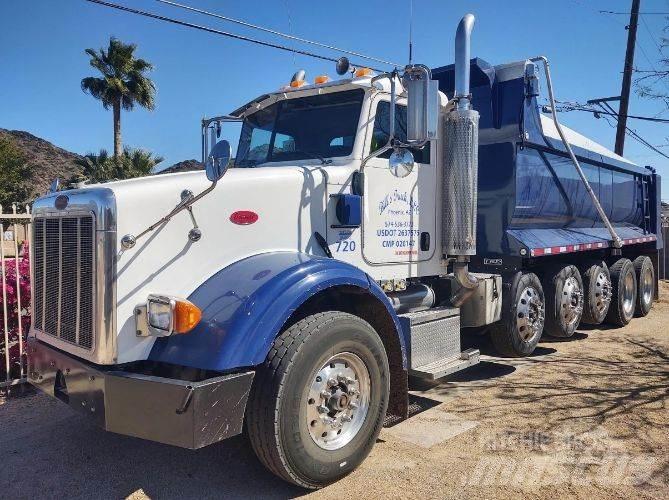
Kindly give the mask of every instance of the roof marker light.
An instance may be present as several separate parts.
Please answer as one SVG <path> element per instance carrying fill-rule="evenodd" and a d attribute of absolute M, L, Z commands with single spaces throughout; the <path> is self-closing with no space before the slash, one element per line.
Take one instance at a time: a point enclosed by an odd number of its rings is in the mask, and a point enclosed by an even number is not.
<path fill-rule="evenodd" d="M 290 82 L 290 87 L 293 88 L 298 88 L 305 85 L 306 82 L 303 80 L 295 80 Z"/>
<path fill-rule="evenodd" d="M 326 75 L 320 75 L 315 77 L 314 82 L 316 84 L 322 84 L 326 83 L 330 81 L 330 78 Z"/>
<path fill-rule="evenodd" d="M 354 76 L 357 78 L 371 76 L 373 75 L 373 71 L 369 68 L 360 68 L 355 71 Z"/>

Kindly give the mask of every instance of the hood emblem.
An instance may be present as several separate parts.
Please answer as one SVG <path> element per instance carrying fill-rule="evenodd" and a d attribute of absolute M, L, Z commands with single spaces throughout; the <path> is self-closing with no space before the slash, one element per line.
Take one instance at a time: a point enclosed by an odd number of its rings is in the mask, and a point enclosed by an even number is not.
<path fill-rule="evenodd" d="M 69 197 L 66 195 L 59 195 L 55 200 L 55 208 L 61 210 L 65 209 L 68 205 L 69 201 Z"/>

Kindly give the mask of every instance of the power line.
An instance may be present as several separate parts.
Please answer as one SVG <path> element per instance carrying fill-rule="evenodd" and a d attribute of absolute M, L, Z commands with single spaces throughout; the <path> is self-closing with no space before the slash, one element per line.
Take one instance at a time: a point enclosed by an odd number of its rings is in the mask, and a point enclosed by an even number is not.
<path fill-rule="evenodd" d="M 575 103 L 563 101 L 555 101 L 568 106 L 564 109 L 558 110 L 555 111 L 584 111 L 601 115 L 611 128 L 617 128 L 617 124 L 613 123 L 612 124 L 608 117 L 614 117 L 617 121 L 618 115 L 613 109 L 606 101 L 598 102 L 597 104 L 604 109 L 598 110 L 589 109 L 585 106 Z M 669 155 L 665 154 L 642 137 L 634 130 L 626 126 L 625 129 L 625 133 L 638 142 L 658 154 L 668 159 L 669 159 Z M 664 123 L 669 123 L 669 120 L 653 119 L 649 121 L 660 121 Z M 647 119 L 651 117 L 635 117 L 638 119 Z M 633 116 L 628 116 L 628 118 L 636 118 Z"/>
<path fill-rule="evenodd" d="M 646 30 L 651 38 L 659 53 L 662 54 L 662 49 L 656 40 L 655 37 L 649 27 L 647 22 L 643 17 L 642 19 L 642 23 L 643 23 Z"/>
<path fill-rule="evenodd" d="M 588 108 L 584 106 L 574 105 L 570 103 L 565 103 L 561 102 L 561 104 L 565 104 L 566 108 L 561 109 L 560 111 L 579 111 L 588 112 L 597 115 L 608 115 L 616 117 L 623 116 L 630 119 L 635 119 L 654 122 L 663 123 L 669 123 L 669 119 L 663 119 L 659 118 L 635 115 L 620 115 L 617 113 L 606 111 L 597 110 Z"/>
<path fill-rule="evenodd" d="M 628 15 L 631 13 L 627 12 L 619 12 L 603 10 L 599 10 L 599 13 L 605 14 L 624 15 Z M 669 12 L 639 12 L 638 15 L 669 15 Z"/>
<path fill-rule="evenodd" d="M 660 155 L 668 159 L 669 159 L 669 155 L 665 154 L 640 136 L 637 132 L 627 127 L 626 129 L 628 135 L 635 139 L 643 145 Z"/>
<path fill-rule="evenodd" d="M 184 21 L 124 6 L 101 0 L 84 0 L 88 2 L 123 11 L 159 20 L 178 25 L 192 28 L 211 33 L 220 35 L 239 40 L 250 42 L 256 44 L 299 54 L 319 59 L 333 62 L 337 62 L 336 58 L 317 54 L 310 52 L 252 38 Z M 370 68 L 376 71 L 384 71 L 376 68 Z"/>
<path fill-rule="evenodd" d="M 381 59 L 356 52 L 340 48 L 322 43 L 302 38 L 258 25 L 198 8 L 168 0 L 155 0 L 156 2 L 195 12 L 253 29 L 261 31 L 292 40 L 316 46 L 370 60 L 396 67 L 401 66 L 395 63 L 387 61 Z"/>

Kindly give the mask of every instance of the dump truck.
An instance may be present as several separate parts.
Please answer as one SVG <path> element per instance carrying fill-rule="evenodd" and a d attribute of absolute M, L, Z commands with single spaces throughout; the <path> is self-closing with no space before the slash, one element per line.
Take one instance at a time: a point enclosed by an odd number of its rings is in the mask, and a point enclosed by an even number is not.
<path fill-rule="evenodd" d="M 529 356 L 543 335 L 570 337 L 581 321 L 624 324 L 635 314 L 646 315 L 656 294 L 657 228 L 660 178 L 559 125 L 553 106 L 550 119 L 539 111 L 539 72 L 543 68 L 550 99 L 554 100 L 547 59 L 541 57 L 494 67 L 470 56 L 469 41 L 475 18 L 467 14 L 457 28 L 454 66 L 432 69 L 416 63 L 387 73 L 354 66 L 344 57 L 337 62 L 338 80 L 321 75 L 309 82 L 302 70 L 278 90 L 259 96 L 231 113 L 202 120 L 202 152 L 207 171 L 167 174 L 52 192 L 34 202 L 31 249 L 33 319 L 28 341 L 29 382 L 84 414 L 108 431 L 196 450 L 245 431 L 260 461 L 280 478 L 306 488 L 319 488 L 347 475 L 367 457 L 385 421 L 407 419 L 409 376 L 434 380 L 479 363 L 479 349 L 463 347 L 461 336 L 488 330 L 502 355 Z M 232 122 L 242 122 L 232 169 L 231 145 L 219 135 Z"/>

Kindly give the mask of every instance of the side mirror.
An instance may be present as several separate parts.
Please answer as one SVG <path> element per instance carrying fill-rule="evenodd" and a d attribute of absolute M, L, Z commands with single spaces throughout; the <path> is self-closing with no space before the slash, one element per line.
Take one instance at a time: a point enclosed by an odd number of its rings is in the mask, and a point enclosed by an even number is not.
<path fill-rule="evenodd" d="M 408 176 L 413 171 L 414 165 L 414 158 L 412 152 L 404 148 L 399 148 L 394 150 L 389 159 L 389 168 L 392 174 L 396 177 L 402 178 Z"/>
<path fill-rule="evenodd" d="M 207 178 L 212 182 L 216 182 L 221 179 L 229 167 L 232 155 L 230 143 L 226 140 L 221 140 L 215 144 L 207 158 L 205 167 Z"/>
<path fill-rule="evenodd" d="M 431 74 L 428 68 L 421 66 L 411 66 L 406 69 L 403 78 L 403 85 L 407 92 L 407 140 L 411 142 L 423 142 L 437 139 L 439 97 L 438 93 L 438 82 L 431 79 Z"/>

